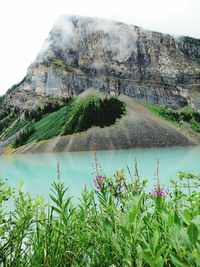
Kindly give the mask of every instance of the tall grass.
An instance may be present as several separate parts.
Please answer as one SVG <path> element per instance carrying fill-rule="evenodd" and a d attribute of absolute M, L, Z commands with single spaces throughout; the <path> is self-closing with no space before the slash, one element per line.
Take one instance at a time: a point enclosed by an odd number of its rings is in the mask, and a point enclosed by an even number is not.
<path fill-rule="evenodd" d="M 135 163 L 135 173 L 128 183 L 123 169 L 118 171 L 112 177 L 102 176 L 97 173 L 94 182 L 94 189 L 89 191 L 86 187 L 83 191 L 78 203 L 75 205 L 60 179 L 52 184 L 51 204 L 46 203 L 41 197 L 31 198 L 29 194 L 23 191 L 23 187 L 13 193 L 2 181 L 0 185 L 0 266 L 32 266 L 36 267 L 47 266 L 128 266 L 181 266 L 200 266 L 200 194 L 198 190 L 200 185 L 200 176 L 186 173 L 179 173 L 179 182 L 172 181 L 172 187 L 168 191 L 159 184 L 159 174 L 157 170 L 157 183 L 151 192 L 147 192 L 146 186 L 147 182 L 140 178 L 137 169 L 137 163 Z M 5 202 L 9 197 L 14 197 L 14 209 L 8 213 L 4 210 Z"/>

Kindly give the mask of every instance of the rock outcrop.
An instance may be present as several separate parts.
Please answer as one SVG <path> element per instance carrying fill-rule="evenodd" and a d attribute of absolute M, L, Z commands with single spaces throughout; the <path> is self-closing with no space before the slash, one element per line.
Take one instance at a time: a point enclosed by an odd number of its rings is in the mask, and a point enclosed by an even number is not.
<path fill-rule="evenodd" d="M 145 30 L 138 27 L 122 23 L 98 19 L 73 16 L 62 16 L 55 24 L 37 57 L 34 63 L 30 65 L 26 76 L 23 82 L 5 98 L 4 102 L 1 104 L 1 108 L 13 108 L 17 105 L 21 110 L 34 108 L 41 99 L 45 99 L 47 95 L 66 97 L 78 94 L 89 88 L 94 88 L 104 92 L 119 93 L 125 94 L 152 103 L 162 104 L 166 106 L 171 106 L 177 108 L 188 105 L 200 111 L 200 41 L 190 38 L 175 38 L 169 35 Z"/>

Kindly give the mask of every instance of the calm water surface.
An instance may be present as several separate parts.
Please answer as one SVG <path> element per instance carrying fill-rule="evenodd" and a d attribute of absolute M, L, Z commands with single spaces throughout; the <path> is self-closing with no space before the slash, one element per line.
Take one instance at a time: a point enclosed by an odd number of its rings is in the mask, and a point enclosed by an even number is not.
<path fill-rule="evenodd" d="M 91 188 L 94 175 L 93 160 L 93 152 L 67 152 L 69 153 L 49 154 L 17 155 L 0 156 L 0 178 L 7 179 L 7 183 L 13 187 L 19 187 L 20 181 L 24 181 L 26 190 L 30 192 L 33 195 L 37 194 L 47 197 L 50 191 L 51 184 L 57 177 L 57 161 L 60 165 L 61 179 L 69 189 L 70 194 L 78 196 L 85 185 Z M 160 161 L 160 173 L 161 183 L 168 187 L 170 177 L 175 177 L 178 171 L 187 171 L 200 173 L 200 147 L 175 147 L 171 148 L 132 149 L 127 150 L 107 151 L 100 151 L 96 153 L 102 170 L 102 174 L 111 175 L 118 169 L 126 168 L 127 164 L 132 172 L 134 159 L 137 158 L 139 172 L 140 176 L 149 180 L 149 188 L 151 188 L 155 182 L 155 178 L 154 174 L 156 169 L 156 162 L 158 157 Z"/>

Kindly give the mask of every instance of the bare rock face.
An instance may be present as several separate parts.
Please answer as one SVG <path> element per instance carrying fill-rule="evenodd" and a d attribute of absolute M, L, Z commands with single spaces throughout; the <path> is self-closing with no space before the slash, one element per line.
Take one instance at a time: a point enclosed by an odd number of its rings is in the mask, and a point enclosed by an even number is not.
<path fill-rule="evenodd" d="M 65 97 L 76 95 L 89 88 L 94 88 L 104 92 L 113 92 L 122 93 L 152 103 L 162 104 L 166 106 L 170 106 L 177 108 L 188 105 L 200 111 L 200 41 L 190 38 L 181 38 L 177 39 L 169 35 L 144 30 L 138 27 L 116 22 L 98 19 L 73 16 L 62 16 L 55 24 L 37 57 L 34 63 L 29 66 L 25 81 L 5 99 L 4 106 L 12 108 L 16 105 L 22 109 L 33 108 L 41 98 L 45 98 L 48 95 Z"/>

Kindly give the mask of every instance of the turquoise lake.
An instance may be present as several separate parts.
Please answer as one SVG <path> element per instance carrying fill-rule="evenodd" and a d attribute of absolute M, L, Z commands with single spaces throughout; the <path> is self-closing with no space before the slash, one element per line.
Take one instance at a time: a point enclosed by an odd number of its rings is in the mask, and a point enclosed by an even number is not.
<path fill-rule="evenodd" d="M 6 179 L 8 184 L 15 188 L 19 187 L 20 181 L 24 181 L 26 191 L 28 191 L 33 195 L 42 195 L 46 198 L 50 191 L 50 187 L 52 182 L 57 179 L 57 164 L 59 161 L 60 168 L 61 179 L 69 189 L 69 193 L 75 196 L 79 196 L 85 184 L 90 188 L 93 186 L 94 170 L 93 166 L 94 158 L 93 152 L 69 152 L 67 153 L 43 154 L 7 155 L 9 156 L 0 156 L 0 178 Z M 161 183 L 167 187 L 169 186 L 170 177 L 176 177 L 176 173 L 180 171 L 187 171 L 200 173 L 200 147 L 175 147 L 171 148 L 132 149 L 127 150 L 107 151 L 98 151 L 97 154 L 98 160 L 101 166 L 102 174 L 111 175 L 117 170 L 123 168 L 127 170 L 127 164 L 132 173 L 133 171 L 134 159 L 136 158 L 138 162 L 138 166 L 140 177 L 148 179 L 148 185 L 149 191 L 155 183 L 155 175 L 157 158 L 159 158 L 160 162 L 159 170 Z M 130 177 L 127 171 L 127 177 Z"/>

